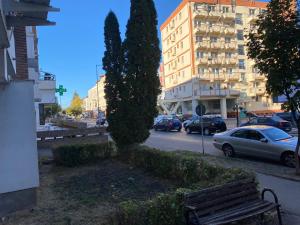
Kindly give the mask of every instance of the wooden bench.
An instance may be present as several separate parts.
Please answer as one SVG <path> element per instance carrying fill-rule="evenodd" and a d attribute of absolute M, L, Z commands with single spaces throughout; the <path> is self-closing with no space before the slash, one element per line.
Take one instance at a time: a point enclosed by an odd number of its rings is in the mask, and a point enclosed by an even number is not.
<path fill-rule="evenodd" d="M 265 212 L 277 210 L 277 214 L 280 225 L 282 225 L 282 221 L 280 211 L 280 206 L 276 194 L 270 189 L 264 189 L 260 197 L 259 191 L 257 189 L 257 184 L 254 179 L 246 179 L 235 182 L 202 190 L 198 192 L 195 192 L 185 195 L 185 203 L 184 207 L 186 223 L 188 225 L 216 225 L 225 224 L 238 221 L 255 216 L 260 215 L 262 220 Z M 265 192 L 269 192 L 273 195 L 275 202 L 273 203 L 265 200 Z"/>

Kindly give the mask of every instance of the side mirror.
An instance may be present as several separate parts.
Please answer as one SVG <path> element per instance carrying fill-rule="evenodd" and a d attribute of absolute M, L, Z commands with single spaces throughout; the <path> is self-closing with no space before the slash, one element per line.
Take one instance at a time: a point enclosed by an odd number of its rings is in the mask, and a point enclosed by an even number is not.
<path fill-rule="evenodd" d="M 268 139 L 264 138 L 263 138 L 259 140 L 261 141 L 260 142 L 264 143 L 268 143 Z"/>

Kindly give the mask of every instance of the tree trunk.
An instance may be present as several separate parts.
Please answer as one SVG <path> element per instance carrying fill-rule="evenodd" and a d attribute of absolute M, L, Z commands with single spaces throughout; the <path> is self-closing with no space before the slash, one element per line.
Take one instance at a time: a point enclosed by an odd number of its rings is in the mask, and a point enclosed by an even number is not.
<path fill-rule="evenodd" d="M 298 138 L 296 147 L 295 152 L 296 170 L 296 174 L 299 175 L 300 175 L 300 162 L 299 155 L 300 139 L 300 118 L 299 118 L 296 120 L 297 124 L 298 134 Z"/>

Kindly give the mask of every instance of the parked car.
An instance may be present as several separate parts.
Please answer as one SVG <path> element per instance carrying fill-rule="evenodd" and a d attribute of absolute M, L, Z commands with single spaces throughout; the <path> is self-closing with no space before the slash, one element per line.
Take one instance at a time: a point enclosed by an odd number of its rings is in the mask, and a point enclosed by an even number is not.
<path fill-rule="evenodd" d="M 185 120 L 182 124 L 183 128 L 185 129 L 188 124 L 194 120 L 201 118 L 197 115 L 194 115 Z"/>
<path fill-rule="evenodd" d="M 182 128 L 182 124 L 181 124 L 180 120 L 172 117 L 163 117 L 162 119 L 155 123 L 153 127 L 155 131 L 160 130 L 168 131 L 177 130 L 179 132 L 180 132 Z"/>
<path fill-rule="evenodd" d="M 258 117 L 250 119 L 249 121 L 240 125 L 241 127 L 245 126 L 256 125 L 264 125 L 276 127 L 284 131 L 289 132 L 292 130 L 292 126 L 290 122 L 282 119 L 280 117 L 276 116 L 271 116 L 273 117 Z"/>
<path fill-rule="evenodd" d="M 105 124 L 106 120 L 105 114 L 103 113 L 99 113 L 99 114 L 96 120 L 96 124 L 99 125 L 103 126 Z"/>
<path fill-rule="evenodd" d="M 189 134 L 193 132 L 197 132 L 201 133 L 202 131 L 202 123 L 203 125 L 203 132 L 205 135 L 209 135 L 213 133 L 219 132 L 223 132 L 227 130 L 227 128 L 226 124 L 222 118 L 223 117 L 217 116 L 203 116 L 201 121 L 201 117 L 198 118 L 193 120 L 185 126 L 185 131 Z"/>
<path fill-rule="evenodd" d="M 257 126 L 251 126 L 236 128 L 232 130 L 226 132 L 215 134 L 213 137 L 213 143 L 216 148 L 223 151 L 225 156 L 232 157 L 238 154 L 253 156 L 272 160 L 281 161 L 285 165 L 289 167 L 295 167 L 295 162 L 294 153 L 298 138 L 293 137 L 288 134 L 280 129 L 274 127 L 268 126 L 264 126 L 261 125 Z"/>
<path fill-rule="evenodd" d="M 293 118 L 291 112 L 283 112 L 279 113 L 275 113 L 274 115 L 279 117 L 284 120 L 289 121 L 295 128 L 296 124 L 297 123 L 295 123 Z M 300 114 L 296 115 L 299 116 L 299 115 Z"/>

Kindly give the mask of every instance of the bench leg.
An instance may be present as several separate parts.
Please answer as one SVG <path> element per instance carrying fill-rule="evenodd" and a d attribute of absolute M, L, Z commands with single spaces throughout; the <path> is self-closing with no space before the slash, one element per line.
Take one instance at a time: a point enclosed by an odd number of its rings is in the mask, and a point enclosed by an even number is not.
<path fill-rule="evenodd" d="M 280 206 L 278 206 L 276 207 L 278 219 L 279 223 L 279 225 L 284 225 L 282 223 L 282 219 L 280 210 Z"/>

